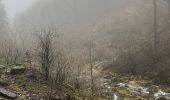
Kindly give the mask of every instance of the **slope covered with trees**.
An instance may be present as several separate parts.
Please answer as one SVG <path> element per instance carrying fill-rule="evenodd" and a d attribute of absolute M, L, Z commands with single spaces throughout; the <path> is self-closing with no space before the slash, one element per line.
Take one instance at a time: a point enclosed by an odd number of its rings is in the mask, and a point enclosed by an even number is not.
<path fill-rule="evenodd" d="M 7 16 L 3 6 L 0 1 L 0 40 L 1 49 L 0 62 L 0 77 L 3 81 L 0 80 L 0 87 L 2 84 L 4 88 L 0 88 L 0 96 L 5 94 L 6 98 L 13 98 L 31 100 L 81 100 L 119 100 L 129 99 L 140 100 L 152 100 L 156 99 L 169 98 L 170 70 L 169 66 L 170 62 L 170 46 L 169 48 L 170 38 L 169 30 L 170 24 L 170 2 L 166 0 L 36 0 L 29 8 L 21 13 L 18 13 L 9 27 Z M 12 93 L 7 90 L 12 90 L 15 94 Z M 9 32 L 9 36 L 5 35 Z"/>
<path fill-rule="evenodd" d="M 65 49 L 66 56 L 75 54 L 73 58 L 76 59 L 81 56 L 83 51 L 82 59 L 84 63 L 88 63 L 88 45 L 90 40 L 86 38 L 92 37 L 92 41 L 95 61 L 98 61 L 102 59 L 114 59 L 114 63 L 118 63 L 117 67 L 111 66 L 116 69 L 122 73 L 136 74 L 140 76 L 146 77 L 156 78 L 160 77 L 161 73 L 165 73 L 164 71 L 168 72 L 169 47 L 168 46 L 169 37 L 168 33 L 169 19 L 169 6 L 167 1 L 163 1 L 157 0 L 155 5 L 154 1 L 142 0 L 138 0 L 118 1 L 120 2 L 113 1 L 109 1 L 105 2 L 101 0 L 96 3 L 95 1 L 65 1 L 52 1 L 41 1 L 41 5 L 37 6 L 40 1 L 38 1 L 29 9 L 24 13 L 17 17 L 16 21 L 16 25 L 22 26 L 21 27 L 33 29 L 38 26 L 38 27 L 42 26 L 43 27 L 47 26 L 51 24 L 62 25 L 63 30 L 65 31 L 58 33 L 63 35 L 59 38 L 66 38 L 65 39 L 60 39 L 60 43 L 60 48 Z M 155 40 L 157 41 L 159 37 L 160 43 L 157 48 L 159 48 L 158 52 L 155 52 Z M 113 7 L 115 2 L 120 5 Z M 160 70 L 160 66 L 163 66 L 162 70 Z M 150 72 L 154 69 L 153 73 Z M 164 76 L 169 77 L 167 74 Z M 154 37 L 156 33 L 157 37 Z M 67 51 L 66 48 L 70 48 Z M 67 39 L 69 41 L 64 41 Z"/>
<path fill-rule="evenodd" d="M 168 47 L 169 41 L 169 10 L 169 6 L 166 1 L 156 1 L 156 7 L 153 6 L 155 6 L 153 1 L 148 1 L 142 0 L 144 1 L 136 1 L 136 3 L 132 4 L 132 6 L 127 8 L 120 13 L 118 18 L 117 15 L 106 17 L 106 20 L 102 21 L 101 23 L 97 25 L 96 30 L 98 29 L 101 34 L 104 33 L 102 32 L 108 33 L 108 37 L 112 37 L 110 39 L 110 45 L 112 48 L 112 50 L 117 56 L 116 60 L 113 65 L 109 66 L 109 68 L 116 70 L 121 73 L 126 74 L 128 73 L 134 75 L 138 75 L 144 77 L 146 76 L 156 80 L 158 82 L 160 82 L 164 84 L 169 84 L 169 78 L 168 80 L 169 74 L 169 66 L 168 68 L 169 62 L 169 45 Z M 155 49 L 155 40 L 159 40 L 157 38 L 159 38 L 160 42 L 156 42 L 157 47 Z M 155 26 L 155 20 L 157 25 Z M 103 27 L 107 29 L 103 30 Z M 116 61 L 117 65 L 114 65 Z M 156 10 L 156 14 L 155 13 L 155 8 Z M 157 34 L 157 37 L 154 35 Z M 107 35 L 102 35 L 105 36 Z M 156 33 L 155 32 L 156 29 Z"/>

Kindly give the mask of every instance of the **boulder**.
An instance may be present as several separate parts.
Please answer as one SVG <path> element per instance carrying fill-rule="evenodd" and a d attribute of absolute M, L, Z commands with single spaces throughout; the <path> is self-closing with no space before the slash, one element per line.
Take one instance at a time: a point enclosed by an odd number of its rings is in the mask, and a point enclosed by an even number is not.
<path fill-rule="evenodd" d="M 8 99 L 16 99 L 17 97 L 17 95 L 16 94 L 6 90 L 6 89 L 0 87 L 0 96 L 4 97 Z"/>
<path fill-rule="evenodd" d="M 23 74 L 26 70 L 27 69 L 23 66 L 15 66 L 11 68 L 10 73 L 11 74 Z"/>

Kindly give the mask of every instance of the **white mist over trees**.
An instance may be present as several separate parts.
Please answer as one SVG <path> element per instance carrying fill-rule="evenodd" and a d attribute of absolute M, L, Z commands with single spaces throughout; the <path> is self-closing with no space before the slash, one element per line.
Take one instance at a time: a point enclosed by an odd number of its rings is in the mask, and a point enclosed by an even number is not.
<path fill-rule="evenodd" d="M 1 22 L 0 27 L 0 36 L 3 37 L 7 34 L 8 21 L 6 13 L 4 6 L 1 1 L 1 0 L 0 1 L 0 24 Z M 1 39 L 3 39 L 2 37 Z"/>
<path fill-rule="evenodd" d="M 93 44 L 94 52 L 93 56 L 99 60 L 104 58 L 111 59 L 118 59 L 129 51 L 129 55 L 136 59 L 137 61 L 128 61 L 134 59 L 123 57 L 123 63 L 127 64 L 130 66 L 135 66 L 139 64 L 139 63 L 144 66 L 150 66 L 150 63 L 155 59 L 152 59 L 154 55 L 154 24 L 156 20 L 157 24 L 157 33 L 161 34 L 160 39 L 161 43 L 159 48 L 168 51 L 167 44 L 169 40 L 168 30 L 167 26 L 169 25 L 169 6 L 167 1 L 157 0 L 156 7 L 156 16 L 154 13 L 154 5 L 152 0 L 128 0 L 124 1 L 120 0 L 110 0 L 106 1 L 100 0 L 87 0 L 83 1 L 75 0 L 51 0 L 47 1 L 45 0 L 41 0 L 32 5 L 28 10 L 23 13 L 17 15 L 16 19 L 14 24 L 21 30 L 28 31 L 28 35 L 30 29 L 33 30 L 39 27 L 45 27 L 50 25 L 54 25 L 58 26 L 64 39 L 59 40 L 62 44 L 61 48 L 67 52 L 67 55 L 74 55 L 75 59 L 83 54 L 83 62 L 88 62 L 88 51 L 89 37 L 93 38 Z M 144 56 L 148 59 L 142 60 Z M 157 18 L 154 20 L 154 16 Z M 139 55 L 135 54 L 139 52 Z M 22 35 L 24 33 L 21 31 Z M 136 69 L 130 68 L 132 70 Z M 128 63 L 131 62 L 132 64 Z"/>
<path fill-rule="evenodd" d="M 21 19 L 25 19 L 29 22 L 26 24 L 45 25 L 50 23 L 55 23 L 59 25 L 63 25 L 63 26 L 72 30 L 75 30 L 71 28 L 73 28 L 77 27 L 78 30 L 83 29 L 85 29 L 94 26 L 94 24 L 95 24 L 111 10 L 108 10 L 114 8 L 115 10 L 119 8 L 119 9 L 124 6 L 117 6 L 113 3 L 119 4 L 120 1 L 110 0 L 106 1 L 100 0 L 97 1 L 93 0 L 94 1 L 89 0 L 83 1 L 75 0 L 69 1 L 71 0 L 50 0 L 48 1 L 44 0 L 40 0 L 42 1 L 37 1 L 32 7 L 25 12 L 26 13 L 21 14 Z M 83 25 L 81 24 L 80 26 L 80 23 L 83 23 Z M 114 5 L 116 6 L 111 6 Z"/>
<path fill-rule="evenodd" d="M 170 2 L 167 0 L 36 0 L 28 9 L 17 14 L 9 26 L 7 16 L 3 6 L 0 0 L 0 37 L 2 46 L 1 51 L 1 57 L 7 65 L 16 65 L 19 63 L 23 63 L 36 73 L 44 78 L 42 81 L 49 82 L 50 86 L 49 99 L 53 92 L 53 86 L 64 86 L 64 92 L 66 92 L 68 96 L 67 100 L 71 100 L 71 96 L 75 96 L 77 92 L 77 96 L 81 96 L 81 89 L 85 89 L 87 91 L 85 98 L 92 100 L 95 100 L 95 96 L 103 96 L 103 87 L 99 85 L 101 80 L 107 79 L 105 75 L 113 78 L 109 82 L 101 83 L 106 85 L 113 84 L 108 86 L 106 92 L 110 87 L 111 91 L 115 90 L 111 88 L 112 85 L 116 87 L 118 82 L 124 81 L 126 83 L 132 80 L 130 76 L 140 79 L 152 80 L 154 84 L 169 85 L 170 83 L 170 75 L 169 71 L 170 57 L 170 46 L 169 48 L 170 40 Z M 104 94 L 108 100 L 108 95 L 112 98 L 114 93 Z M 128 76 L 127 79 L 119 79 L 120 75 Z M 24 60 L 28 57 L 27 61 Z M 33 76 L 37 77 L 39 76 L 33 75 Z"/>

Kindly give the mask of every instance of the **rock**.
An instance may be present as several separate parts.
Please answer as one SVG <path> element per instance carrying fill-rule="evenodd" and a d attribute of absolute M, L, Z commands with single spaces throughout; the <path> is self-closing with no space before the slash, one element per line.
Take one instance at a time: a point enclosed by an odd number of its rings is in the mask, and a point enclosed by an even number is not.
<path fill-rule="evenodd" d="M 0 99 L 1 100 L 5 100 L 7 99 L 1 98 Z"/>
<path fill-rule="evenodd" d="M 170 93 L 166 93 L 165 95 L 166 99 L 170 100 Z"/>
<path fill-rule="evenodd" d="M 150 93 L 148 88 L 143 87 L 139 87 L 141 93 L 145 95 L 149 95 Z"/>
<path fill-rule="evenodd" d="M 5 71 L 5 66 L 4 65 L 0 65 L 0 74 L 4 73 L 5 72 L 4 69 Z"/>
<path fill-rule="evenodd" d="M 23 66 L 15 66 L 11 68 L 10 73 L 11 74 L 21 74 L 25 72 L 26 70 L 27 69 Z"/>
<path fill-rule="evenodd" d="M 24 64 L 19 63 L 17 64 L 15 65 L 17 66 L 22 66 Z"/>
<path fill-rule="evenodd" d="M 10 74 L 11 72 L 11 68 L 7 68 L 6 70 L 6 74 Z"/>
<path fill-rule="evenodd" d="M 127 85 L 124 83 L 118 83 L 117 86 L 121 87 L 125 87 Z"/>
<path fill-rule="evenodd" d="M 17 99 L 20 100 L 26 100 L 26 97 L 23 95 L 22 95 Z"/>
<path fill-rule="evenodd" d="M 61 99 L 57 94 L 55 97 L 51 97 L 52 100 L 64 100 L 62 99 Z"/>
<path fill-rule="evenodd" d="M 17 97 L 17 95 L 16 94 L 6 90 L 7 89 L 1 88 L 0 89 L 0 96 L 2 96 L 9 99 L 16 99 Z"/>
<path fill-rule="evenodd" d="M 9 85 L 8 82 L 4 81 L 5 80 L 0 80 L 0 85 L 5 87 Z"/>
<path fill-rule="evenodd" d="M 164 91 L 160 90 L 158 92 L 154 94 L 154 97 L 157 99 L 163 98 L 169 100 L 170 98 L 170 93 L 162 92 Z"/>
<path fill-rule="evenodd" d="M 4 65 L 0 65 L 0 69 L 5 69 L 5 66 Z"/>
<path fill-rule="evenodd" d="M 139 85 L 135 82 L 137 81 L 129 81 L 129 85 L 130 84 L 134 86 L 135 86 Z"/>
<path fill-rule="evenodd" d="M 30 79 L 35 80 L 36 78 L 36 71 L 33 69 L 28 69 L 26 73 L 26 77 Z"/>
<path fill-rule="evenodd" d="M 119 100 L 119 97 L 114 93 L 112 93 L 112 95 L 114 99 L 112 100 Z"/>

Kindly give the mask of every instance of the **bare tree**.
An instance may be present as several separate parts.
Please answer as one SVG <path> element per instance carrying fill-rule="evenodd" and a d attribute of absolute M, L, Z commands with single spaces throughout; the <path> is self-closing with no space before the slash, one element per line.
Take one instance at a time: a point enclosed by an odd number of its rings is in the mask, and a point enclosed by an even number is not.
<path fill-rule="evenodd" d="M 55 54 L 55 45 L 54 47 L 55 38 L 57 37 L 56 32 L 53 28 L 50 28 L 46 29 L 41 29 L 36 35 L 38 44 L 37 49 L 37 55 L 39 62 L 41 65 L 41 69 L 42 71 L 45 75 L 46 80 L 50 79 L 49 78 L 49 72 L 50 68 L 54 65 L 55 57 L 56 59 Z"/>
<path fill-rule="evenodd" d="M 91 100 L 94 100 L 94 85 L 93 72 L 93 67 L 92 54 L 92 43 L 90 39 L 89 50 L 89 59 L 90 65 L 90 69 L 91 83 Z"/>
<path fill-rule="evenodd" d="M 6 41 L 2 43 L 2 48 L 3 48 L 2 52 L 1 57 L 5 60 L 6 64 L 14 64 L 18 63 L 18 62 L 21 57 L 21 51 L 18 46 L 17 43 L 11 40 L 4 40 Z"/>
<path fill-rule="evenodd" d="M 56 63 L 55 68 L 56 66 L 55 74 L 56 74 L 55 78 L 55 82 L 59 84 L 62 84 L 66 79 L 66 77 L 67 73 L 66 73 L 68 62 L 67 57 L 60 51 L 58 51 L 56 55 Z"/>
<path fill-rule="evenodd" d="M 169 18 L 170 16 L 170 0 L 168 0 L 169 6 Z"/>
<path fill-rule="evenodd" d="M 153 0 L 154 12 L 154 19 L 153 17 L 154 21 L 154 45 L 155 53 L 156 55 L 159 47 L 160 38 L 160 35 L 158 31 L 158 27 L 157 18 L 157 0 Z"/>

